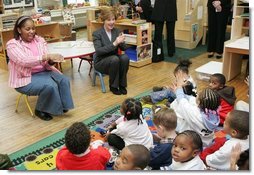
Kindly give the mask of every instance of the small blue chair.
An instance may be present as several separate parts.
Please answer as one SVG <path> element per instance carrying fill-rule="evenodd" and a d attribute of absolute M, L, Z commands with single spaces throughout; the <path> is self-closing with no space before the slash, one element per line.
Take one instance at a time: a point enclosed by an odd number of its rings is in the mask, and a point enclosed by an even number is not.
<path fill-rule="evenodd" d="M 95 69 L 95 68 L 94 66 L 94 71 L 92 79 L 92 85 L 95 86 L 96 84 L 96 76 L 99 76 L 100 79 L 101 89 L 103 93 L 106 93 L 105 83 L 104 82 L 104 78 L 103 77 L 107 74 L 103 74 Z M 93 60 L 95 60 L 96 56 L 96 54 L 93 55 Z"/>

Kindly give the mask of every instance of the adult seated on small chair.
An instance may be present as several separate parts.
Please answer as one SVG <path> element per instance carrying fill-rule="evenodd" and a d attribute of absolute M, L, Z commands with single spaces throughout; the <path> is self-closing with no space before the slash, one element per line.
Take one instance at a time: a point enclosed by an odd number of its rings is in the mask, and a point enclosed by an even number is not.
<path fill-rule="evenodd" d="M 104 74 L 109 74 L 109 81 L 110 91 L 116 95 L 127 94 L 127 89 L 126 91 L 127 83 L 127 74 L 129 67 L 129 59 L 126 54 L 120 55 L 118 53 L 118 49 L 125 50 L 126 46 L 124 42 L 125 38 L 123 34 L 118 30 L 114 27 L 116 16 L 114 12 L 111 8 L 106 8 L 101 11 L 101 18 L 104 24 L 102 27 L 93 33 L 93 41 L 96 53 L 96 57 L 94 61 L 94 66 L 96 70 Z"/>
<path fill-rule="evenodd" d="M 42 119 L 47 121 L 52 119 L 52 115 L 61 115 L 66 112 L 70 109 L 74 108 L 73 102 L 70 90 L 70 84 L 69 79 L 58 71 L 53 65 L 57 62 L 62 62 L 64 59 L 62 55 L 58 54 L 47 54 L 47 44 L 45 40 L 41 37 L 35 34 L 35 27 L 34 22 L 32 18 L 28 16 L 21 16 L 16 22 L 14 28 L 14 38 L 7 42 L 7 53 L 10 60 L 8 64 L 9 68 L 9 86 L 16 89 L 19 92 L 23 94 L 35 96 L 39 96 L 38 99 L 35 110 L 35 115 Z"/>

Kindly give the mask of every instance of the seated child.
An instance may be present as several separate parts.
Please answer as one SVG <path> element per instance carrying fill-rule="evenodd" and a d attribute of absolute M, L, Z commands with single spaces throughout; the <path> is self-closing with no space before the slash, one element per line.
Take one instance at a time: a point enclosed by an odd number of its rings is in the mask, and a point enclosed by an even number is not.
<path fill-rule="evenodd" d="M 153 144 L 153 140 L 152 135 L 145 120 L 143 119 L 142 114 L 142 107 L 141 103 L 133 98 L 129 98 L 125 99 L 121 106 L 120 111 L 123 116 L 118 119 L 109 127 L 109 131 L 106 135 L 109 145 L 114 147 L 119 150 L 121 150 L 126 146 L 130 145 L 131 144 L 141 144 L 145 146 L 149 149 Z"/>
<path fill-rule="evenodd" d="M 225 85 L 226 81 L 225 75 L 218 73 L 211 75 L 210 80 L 209 87 L 213 90 L 217 92 L 220 97 L 220 106 L 219 110 L 220 124 L 222 127 L 225 120 L 227 113 L 233 110 L 236 99 L 235 92 L 235 88 L 231 86 L 227 86 Z"/>
<path fill-rule="evenodd" d="M 14 166 L 9 157 L 7 154 L 0 154 L 0 170 L 11 170 L 14 169 L 12 170 L 16 169 L 12 167 L 14 167 Z"/>
<path fill-rule="evenodd" d="M 172 151 L 171 152 L 173 160 L 171 165 L 167 167 L 162 167 L 161 170 L 205 170 L 206 168 L 205 164 L 203 162 L 199 157 L 199 154 L 202 150 L 203 144 L 202 146 L 202 141 L 199 135 L 199 134 L 194 131 L 188 130 L 178 134 L 175 139 L 173 143 Z"/>
<path fill-rule="evenodd" d="M 83 122 L 76 122 L 70 126 L 71 127 L 67 129 L 65 136 L 65 145 L 58 153 L 56 159 L 56 166 L 58 170 L 104 170 L 106 169 L 106 165 L 109 160 L 111 155 L 107 149 L 101 146 L 95 149 L 91 148 L 89 148 L 91 139 L 90 131 Z"/>
<path fill-rule="evenodd" d="M 161 101 L 165 99 L 168 99 L 168 103 L 165 104 L 170 107 L 170 103 L 172 103 L 176 97 L 175 98 L 175 94 L 170 87 L 154 87 L 153 90 L 153 92 L 148 96 L 143 97 L 141 100 L 143 103 L 154 104 Z M 175 75 L 179 72 L 182 72 L 184 76 L 185 81 L 189 83 L 185 84 L 186 88 L 185 90 L 184 88 L 185 94 L 186 94 L 190 95 L 195 94 L 196 85 L 194 81 L 190 75 L 189 74 L 189 68 L 190 64 L 193 64 L 188 60 L 181 60 L 178 65 L 175 69 L 174 71 L 174 75 Z M 188 89 L 195 90 L 193 91 L 188 91 Z"/>
<path fill-rule="evenodd" d="M 231 136 L 231 138 L 225 142 L 225 144 L 218 150 L 212 154 L 211 154 L 206 157 L 206 162 L 207 166 L 208 166 L 215 169 L 224 170 L 230 170 L 230 159 L 232 147 L 233 147 L 238 143 L 240 143 L 241 147 L 241 151 L 245 151 L 243 150 L 249 149 L 249 136 L 248 138 L 249 132 L 249 113 L 244 111 L 232 110 L 232 111 L 228 113 L 224 123 L 223 129 L 225 133 Z"/>
<path fill-rule="evenodd" d="M 214 136 L 214 130 L 218 127 L 219 121 L 219 117 L 217 111 L 219 104 L 219 98 L 218 94 L 214 91 L 208 88 L 201 91 L 195 99 L 193 96 L 186 96 L 183 91 L 182 86 L 185 84 L 183 75 L 180 73 L 176 75 L 176 84 L 172 87 L 175 91 L 177 99 L 171 104 L 171 108 L 176 112 L 177 118 L 177 125 L 176 132 L 182 132 L 185 130 L 191 130 L 195 131 L 200 135 L 203 142 L 204 147 L 208 147 L 212 143 Z"/>
<path fill-rule="evenodd" d="M 150 150 L 151 159 L 149 165 L 152 169 L 153 170 L 158 170 L 163 166 L 167 166 L 171 164 L 172 162 L 171 150 L 173 145 L 173 140 L 175 139 L 176 135 L 175 129 L 177 124 L 177 118 L 175 113 L 174 110 L 166 108 L 157 108 L 153 117 L 153 122 L 157 132 L 157 134 L 160 138 L 159 142 L 154 148 Z"/>
<path fill-rule="evenodd" d="M 120 154 L 120 155 L 116 160 L 113 167 L 114 170 L 141 170 L 145 169 L 148 164 L 150 160 L 150 156 L 149 151 L 145 146 L 138 144 L 131 144 L 125 147 L 124 147 Z"/>
<path fill-rule="evenodd" d="M 241 152 L 241 146 L 239 143 L 237 144 L 233 147 L 231 151 L 230 164 L 230 170 L 249 170 L 249 149 L 245 150 L 246 151 Z"/>

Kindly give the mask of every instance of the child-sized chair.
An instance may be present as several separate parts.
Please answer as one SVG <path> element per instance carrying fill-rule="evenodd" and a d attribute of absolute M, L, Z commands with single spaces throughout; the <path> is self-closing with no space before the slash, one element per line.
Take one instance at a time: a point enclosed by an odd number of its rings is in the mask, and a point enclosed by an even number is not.
<path fill-rule="evenodd" d="M 107 74 L 103 74 L 96 70 L 94 66 L 94 71 L 92 79 L 92 85 L 95 86 L 96 84 L 96 76 L 99 76 L 100 79 L 101 89 L 103 93 L 106 93 L 105 83 L 104 82 L 104 78 L 103 77 Z M 93 56 L 93 61 L 95 59 L 96 55 L 95 53 Z"/>
<path fill-rule="evenodd" d="M 20 93 L 17 99 L 16 104 L 16 108 L 15 112 L 17 113 L 18 112 L 18 108 L 21 96 L 22 97 L 23 96 L 25 100 L 26 104 L 27 107 L 32 117 L 34 117 L 34 115 L 32 111 L 31 107 L 28 100 L 28 95 L 22 94 Z"/>

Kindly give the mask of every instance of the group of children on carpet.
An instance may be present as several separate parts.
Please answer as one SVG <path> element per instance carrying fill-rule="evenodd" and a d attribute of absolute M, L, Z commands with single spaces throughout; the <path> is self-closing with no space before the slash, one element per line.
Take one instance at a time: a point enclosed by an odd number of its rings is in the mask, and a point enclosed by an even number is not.
<path fill-rule="evenodd" d="M 189 67 L 191 63 L 187 60 L 182 60 L 174 71 L 176 81 L 171 87 L 155 87 L 150 95 L 145 97 L 139 101 L 132 98 L 125 99 L 121 106 L 120 112 L 123 115 L 109 126 L 105 137 L 110 147 L 120 152 L 113 165 L 113 170 L 140 170 L 144 169 L 155 170 L 205 170 L 209 169 L 224 170 L 248 169 L 249 135 L 249 112 L 233 109 L 236 99 L 234 87 L 225 86 L 226 81 L 224 75 L 220 74 L 213 74 L 210 79 L 209 87 L 202 90 L 197 94 L 197 88 L 193 79 L 189 74 Z M 66 146 L 59 151 L 56 162 L 57 169 L 62 170 L 70 169 L 97 170 L 104 170 L 110 158 L 110 151 L 99 144 L 90 146 L 90 140 L 89 131 L 83 123 L 75 123 L 66 131 Z M 152 134 L 142 114 L 142 102 L 154 104 L 152 118 L 156 133 Z M 216 138 L 215 133 L 221 126 L 226 137 Z M 156 103 L 165 99 L 167 99 L 166 105 L 156 106 Z M 85 132 L 75 127 L 77 125 L 83 125 Z M 72 139 L 72 144 L 69 144 L 68 136 Z M 69 130 L 73 130 L 71 137 Z M 75 145 L 75 149 L 71 147 L 69 145 Z M 94 164 L 86 163 L 88 160 Z"/>
<path fill-rule="evenodd" d="M 77 122 L 71 125 L 67 130 L 65 136 L 65 146 L 61 148 L 56 157 L 56 166 L 58 170 L 105 170 L 109 161 L 112 161 L 112 153 L 116 151 L 118 155 L 113 161 L 112 169 L 117 170 L 203 170 L 211 169 L 218 170 L 234 170 L 249 169 L 249 112 L 235 109 L 234 106 L 236 100 L 234 87 L 225 86 L 226 81 L 224 75 L 216 73 L 211 76 L 210 80 L 209 87 L 202 90 L 197 94 L 197 88 L 195 82 L 189 74 L 189 67 L 191 62 L 185 60 L 180 62 L 174 71 L 176 81 L 169 87 L 155 87 L 150 95 L 145 97 L 139 101 L 133 98 L 129 98 L 125 99 L 121 106 L 120 111 L 122 116 L 108 127 L 107 132 L 104 136 L 110 148 L 104 147 L 104 143 L 96 141 L 91 143 L 91 137 L 89 128 L 83 122 Z M 153 104 L 153 114 L 152 118 L 156 133 L 152 134 L 142 113 L 142 103 L 149 103 Z M 215 132 L 221 127 L 226 136 L 221 138 L 215 137 Z M 156 106 L 156 102 L 167 99 L 166 105 Z"/>

